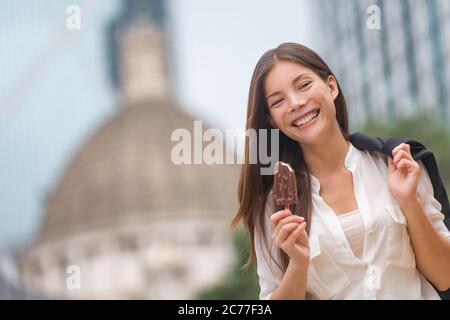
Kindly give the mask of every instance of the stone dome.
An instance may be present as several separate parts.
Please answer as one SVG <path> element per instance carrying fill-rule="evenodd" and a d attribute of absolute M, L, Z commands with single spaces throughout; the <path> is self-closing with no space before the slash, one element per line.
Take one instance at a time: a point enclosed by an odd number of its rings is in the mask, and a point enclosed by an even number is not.
<path fill-rule="evenodd" d="M 194 121 L 170 102 L 155 100 L 127 106 L 121 109 L 96 132 L 82 147 L 70 163 L 53 193 L 48 198 L 47 209 L 39 235 L 40 242 L 69 237 L 72 234 L 117 226 L 128 217 L 136 217 L 140 219 L 188 217 L 192 216 L 231 221 L 237 207 L 237 187 L 239 172 L 239 165 L 176 165 L 171 160 L 172 147 L 178 143 L 171 141 L 171 135 L 174 129 L 185 128 L 193 132 Z"/>

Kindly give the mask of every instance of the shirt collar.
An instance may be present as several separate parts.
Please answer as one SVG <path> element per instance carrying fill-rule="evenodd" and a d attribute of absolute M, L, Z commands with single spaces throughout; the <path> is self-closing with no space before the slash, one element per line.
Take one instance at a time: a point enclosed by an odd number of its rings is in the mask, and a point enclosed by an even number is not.
<path fill-rule="evenodd" d="M 361 157 L 361 153 L 358 149 L 353 146 L 351 142 L 349 142 L 349 149 L 345 158 L 345 163 L 344 161 L 345 166 L 350 172 L 354 172 L 355 169 L 359 166 Z M 315 176 L 310 173 L 311 185 L 312 192 L 316 194 L 319 194 L 320 190 L 320 184 L 319 180 Z"/>

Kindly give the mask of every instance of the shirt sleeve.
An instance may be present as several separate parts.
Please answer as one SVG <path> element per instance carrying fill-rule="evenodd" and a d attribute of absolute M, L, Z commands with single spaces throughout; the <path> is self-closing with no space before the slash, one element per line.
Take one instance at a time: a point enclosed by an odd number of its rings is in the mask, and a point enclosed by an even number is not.
<path fill-rule="evenodd" d="M 255 229 L 254 236 L 255 251 L 256 255 L 257 274 L 259 279 L 260 293 L 259 298 L 262 300 L 268 300 L 279 285 L 283 277 L 283 273 L 279 266 L 280 262 L 278 258 L 278 250 L 275 243 L 272 240 L 273 228 L 269 218 L 273 212 L 273 207 L 271 204 L 271 197 L 270 193 L 266 204 L 264 216 L 265 216 L 264 222 L 264 226 L 268 243 L 268 245 L 264 246 L 261 234 Z M 272 257 L 272 258 L 269 257 L 268 250 Z"/>
<path fill-rule="evenodd" d="M 436 230 L 446 237 L 446 238 L 450 238 L 450 233 L 445 224 L 444 223 L 444 215 L 442 212 L 442 206 L 438 200 L 434 196 L 434 190 L 428 173 L 426 168 L 420 159 L 418 162 L 421 167 L 421 175 L 420 175 L 417 193 L 422 203 L 425 212 L 428 216 Z"/>

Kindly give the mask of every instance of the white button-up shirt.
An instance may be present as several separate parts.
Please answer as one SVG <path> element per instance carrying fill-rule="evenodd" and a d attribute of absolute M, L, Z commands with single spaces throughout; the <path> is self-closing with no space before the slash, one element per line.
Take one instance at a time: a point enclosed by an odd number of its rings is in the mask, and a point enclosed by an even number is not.
<path fill-rule="evenodd" d="M 354 255 L 335 213 L 326 203 L 320 195 L 320 181 L 310 173 L 312 192 L 312 219 L 309 237 L 310 253 L 306 293 L 306 299 L 440 299 L 438 293 L 417 269 L 413 250 L 407 228 L 407 221 L 398 203 L 390 192 L 387 185 L 388 172 L 387 159 L 385 155 L 379 152 L 360 151 L 351 144 L 345 159 L 345 166 L 353 174 L 354 191 L 357 204 L 361 214 L 365 229 L 363 254 L 361 259 Z M 283 277 L 283 272 L 268 256 L 259 233 L 255 232 L 255 246 L 260 289 L 260 299 L 269 299 L 274 290 L 278 287 Z M 441 212 L 441 204 L 435 199 L 432 184 L 423 162 L 418 161 L 422 168 L 417 193 L 424 209 L 435 228 L 446 237 L 450 239 L 450 233 L 443 222 L 444 216 Z M 279 259 L 276 244 L 270 239 L 274 229 L 269 218 L 274 212 L 272 194 L 269 194 L 265 215 L 265 229 L 269 243 L 268 247 L 274 259 Z M 276 260 L 280 266 L 280 260 Z"/>

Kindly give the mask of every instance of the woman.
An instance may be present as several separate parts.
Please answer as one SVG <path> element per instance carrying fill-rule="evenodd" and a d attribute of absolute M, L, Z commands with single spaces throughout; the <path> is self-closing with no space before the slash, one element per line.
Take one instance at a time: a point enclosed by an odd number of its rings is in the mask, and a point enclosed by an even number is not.
<path fill-rule="evenodd" d="M 387 159 L 381 153 L 358 150 L 349 141 L 349 125 L 345 99 L 338 82 L 326 63 L 311 49 L 295 43 L 284 43 L 264 54 L 257 64 L 251 81 L 247 117 L 247 129 L 280 129 L 279 158 L 293 166 L 297 179 L 299 203 L 292 211 L 274 207 L 271 191 L 274 176 L 260 175 L 261 164 L 243 164 L 239 186 L 240 207 L 231 225 L 236 226 L 242 219 L 250 240 L 250 255 L 245 268 L 256 260 L 262 299 L 440 299 L 432 284 L 442 292 L 450 287 L 450 233 L 444 224 L 440 204 L 434 197 L 430 179 L 422 163 L 414 161 L 407 144 L 398 145 Z M 246 144 L 246 159 L 249 160 L 249 140 Z"/>

